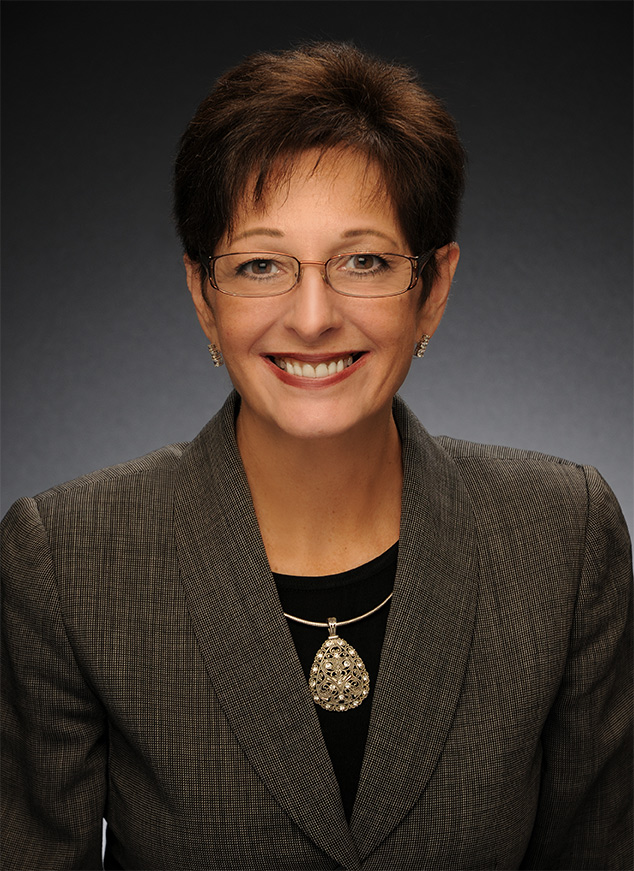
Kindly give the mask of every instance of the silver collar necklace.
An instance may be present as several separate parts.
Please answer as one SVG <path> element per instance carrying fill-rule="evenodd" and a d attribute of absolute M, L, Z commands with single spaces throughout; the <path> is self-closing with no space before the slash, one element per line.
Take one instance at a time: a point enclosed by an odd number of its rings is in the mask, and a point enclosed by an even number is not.
<path fill-rule="evenodd" d="M 326 710 L 345 711 L 358 707 L 369 694 L 370 682 L 368 672 L 359 654 L 342 638 L 337 634 L 337 626 L 344 626 L 360 621 L 374 614 L 386 605 L 392 597 L 392 592 L 381 603 L 371 610 L 357 617 L 343 621 L 338 624 L 335 617 L 329 617 L 327 623 L 309 621 L 284 612 L 285 617 L 292 621 L 313 627 L 328 629 L 329 636 L 316 653 L 310 672 L 308 683 L 314 702 Z"/>

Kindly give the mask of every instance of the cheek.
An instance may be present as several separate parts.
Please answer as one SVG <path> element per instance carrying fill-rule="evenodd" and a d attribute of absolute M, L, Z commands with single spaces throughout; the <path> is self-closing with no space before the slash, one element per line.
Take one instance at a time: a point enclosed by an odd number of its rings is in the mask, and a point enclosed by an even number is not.
<path fill-rule="evenodd" d="M 409 348 L 409 344 L 416 341 L 418 327 L 417 308 L 408 300 L 403 299 L 403 305 L 396 311 L 386 312 L 380 323 L 380 329 L 384 339 L 398 349 L 405 350 Z"/>
<path fill-rule="evenodd" d="M 233 353 L 238 357 L 248 353 L 255 344 L 274 327 L 278 319 L 276 312 L 267 310 L 259 304 L 257 307 L 252 304 L 259 301 L 229 298 L 216 308 L 216 321 L 219 339 L 223 348 L 229 353 Z"/>

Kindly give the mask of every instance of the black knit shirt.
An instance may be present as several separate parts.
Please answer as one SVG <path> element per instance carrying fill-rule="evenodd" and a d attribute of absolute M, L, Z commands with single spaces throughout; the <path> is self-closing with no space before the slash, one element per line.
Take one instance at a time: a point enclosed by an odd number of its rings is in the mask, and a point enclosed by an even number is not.
<path fill-rule="evenodd" d="M 362 566 L 335 575 L 298 577 L 273 573 L 284 612 L 312 621 L 326 623 L 329 617 L 335 616 L 338 622 L 359 616 L 372 609 L 386 598 L 393 589 L 398 551 L 398 542 L 385 553 Z M 341 628 L 338 634 L 355 649 L 362 659 L 370 676 L 370 694 L 359 707 L 345 712 L 329 711 L 315 705 L 324 738 L 339 785 L 346 816 L 350 820 L 357 790 L 370 718 L 374 684 L 376 680 L 389 610 L 389 602 L 375 614 L 360 621 Z M 289 626 L 304 673 L 308 676 L 318 649 L 328 636 L 328 630 L 310 627 L 289 620 Z"/>

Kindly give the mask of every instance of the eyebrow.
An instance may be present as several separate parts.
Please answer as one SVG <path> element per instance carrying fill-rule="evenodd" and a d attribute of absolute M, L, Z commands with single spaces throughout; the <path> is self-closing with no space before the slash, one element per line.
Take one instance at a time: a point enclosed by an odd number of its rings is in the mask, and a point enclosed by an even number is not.
<path fill-rule="evenodd" d="M 284 237 L 284 233 L 277 229 L 264 227 L 257 227 L 243 232 L 233 237 L 233 241 L 235 241 L 253 236 L 260 235 L 272 236 L 273 237 L 280 238 Z"/>
<path fill-rule="evenodd" d="M 362 229 L 354 229 L 346 231 L 341 235 L 341 239 L 353 239 L 370 235 L 382 238 L 386 240 L 397 248 L 398 243 L 390 236 L 380 231 L 369 228 Z M 257 227 L 245 231 L 235 236 L 232 241 L 236 241 L 253 236 L 268 236 L 278 238 L 283 238 L 285 234 L 278 229 L 266 227 Z"/>
<path fill-rule="evenodd" d="M 370 235 L 376 236 L 386 240 L 396 247 L 398 243 L 390 236 L 380 231 L 369 228 L 362 229 L 356 229 L 347 231 L 342 234 L 342 238 L 349 239 Z"/>

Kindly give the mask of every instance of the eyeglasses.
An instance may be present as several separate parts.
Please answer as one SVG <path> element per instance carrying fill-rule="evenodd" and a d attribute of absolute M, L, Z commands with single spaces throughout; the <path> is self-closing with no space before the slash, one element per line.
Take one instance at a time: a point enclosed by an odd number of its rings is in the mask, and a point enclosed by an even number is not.
<path fill-rule="evenodd" d="M 303 266 L 322 266 L 322 278 L 334 291 L 345 296 L 374 298 L 394 296 L 407 292 L 415 286 L 424 267 L 434 253 L 434 249 L 418 257 L 388 253 L 355 252 L 336 255 L 325 261 L 301 261 L 290 255 L 271 252 L 250 252 L 225 254 L 208 258 L 208 275 L 211 285 L 222 293 L 239 297 L 265 297 L 281 295 L 290 292 L 301 280 Z"/>

